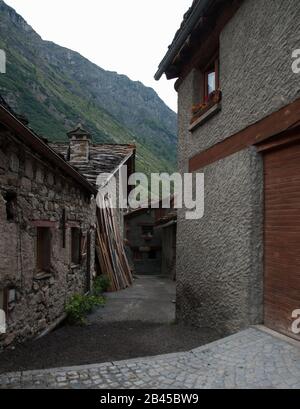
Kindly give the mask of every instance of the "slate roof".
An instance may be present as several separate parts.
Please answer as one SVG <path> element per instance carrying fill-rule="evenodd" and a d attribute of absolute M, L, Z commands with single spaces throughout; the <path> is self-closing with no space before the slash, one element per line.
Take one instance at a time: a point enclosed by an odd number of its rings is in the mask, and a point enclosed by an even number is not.
<path fill-rule="evenodd" d="M 102 173 L 108 173 L 112 174 L 128 159 L 133 155 L 136 149 L 134 145 L 99 144 L 91 144 L 89 150 L 90 158 L 88 163 L 70 163 L 74 168 L 87 179 L 90 184 L 96 185 L 97 177 Z M 68 162 L 69 143 L 53 143 L 48 144 Z"/>
<path fill-rule="evenodd" d="M 178 37 L 180 33 L 186 24 L 188 20 L 195 8 L 199 0 L 193 0 L 193 2 L 192 4 L 185 14 L 184 14 L 182 22 L 174 37 L 172 42 L 169 46 L 168 48 L 171 48 Z"/>
<path fill-rule="evenodd" d="M 168 71 L 173 64 L 179 52 L 183 51 L 184 46 L 189 42 L 188 40 L 192 32 L 199 22 L 201 17 L 203 17 L 205 11 L 212 5 L 218 5 L 218 3 L 225 0 L 193 0 L 192 4 L 185 14 L 184 14 L 182 22 L 173 39 L 172 43 L 169 45 L 168 50 L 161 62 L 155 75 L 155 79 L 159 80 L 164 73 L 166 74 L 168 79 L 179 77 L 177 72 Z"/>
<path fill-rule="evenodd" d="M 83 187 L 92 194 L 95 194 L 96 190 L 94 186 L 77 170 L 72 166 L 54 149 L 47 143 L 47 140 L 36 134 L 31 128 L 26 125 L 27 121 L 25 117 L 16 114 L 0 95 L 0 124 L 14 133 L 22 142 L 40 155 L 48 160 L 64 173 L 68 175 L 78 182 Z"/>
<path fill-rule="evenodd" d="M 135 145 L 123 144 L 90 144 L 90 159 L 88 163 L 70 163 L 68 156 L 69 150 L 69 143 L 51 143 L 45 138 L 35 133 L 28 125 L 28 120 L 23 115 L 19 115 L 14 111 L 0 94 L 0 109 L 3 107 L 7 114 L 11 116 L 10 120 L 14 119 L 20 122 L 19 127 L 27 134 L 38 143 L 38 141 L 44 145 L 43 149 L 44 153 L 51 154 L 56 156 L 56 160 L 60 162 L 64 162 L 64 169 L 73 170 L 72 176 L 77 178 L 82 183 L 89 185 L 90 189 L 94 189 L 98 176 L 105 173 L 113 174 L 122 164 L 134 154 L 136 149 Z M 90 136 L 80 123 L 75 129 L 67 134 L 71 136 Z M 103 177 L 101 185 L 105 184 L 107 179 Z"/>

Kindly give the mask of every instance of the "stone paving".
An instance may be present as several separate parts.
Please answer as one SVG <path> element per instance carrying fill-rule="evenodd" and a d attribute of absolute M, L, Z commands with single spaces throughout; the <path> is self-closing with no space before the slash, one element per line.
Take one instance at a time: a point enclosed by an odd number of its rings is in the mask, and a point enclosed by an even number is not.
<path fill-rule="evenodd" d="M 133 360 L 86 366 L 4 374 L 0 376 L 0 389 L 34 388 L 83 389 L 137 389 L 148 388 L 153 389 L 182 388 L 187 389 L 220 388 L 224 389 L 233 388 L 262 389 L 260 388 L 300 389 L 300 348 L 296 342 L 288 342 L 283 338 L 278 337 L 255 328 L 251 328 L 235 335 L 188 352 Z"/>

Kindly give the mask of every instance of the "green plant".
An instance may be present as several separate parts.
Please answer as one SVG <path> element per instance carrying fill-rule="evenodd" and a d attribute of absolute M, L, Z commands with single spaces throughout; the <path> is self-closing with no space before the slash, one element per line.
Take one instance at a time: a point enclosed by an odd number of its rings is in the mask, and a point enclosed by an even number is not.
<path fill-rule="evenodd" d="M 77 294 L 72 296 L 65 306 L 65 311 L 67 314 L 70 322 L 76 324 L 85 324 L 85 319 L 88 313 L 92 311 L 94 307 L 104 305 L 106 300 L 102 297 L 94 295 L 83 295 Z"/>
<path fill-rule="evenodd" d="M 101 295 L 102 293 L 107 291 L 109 289 L 111 282 L 110 284 L 110 280 L 107 276 L 103 275 L 104 276 L 99 276 L 94 280 L 93 287 L 93 294 L 97 296 Z"/>

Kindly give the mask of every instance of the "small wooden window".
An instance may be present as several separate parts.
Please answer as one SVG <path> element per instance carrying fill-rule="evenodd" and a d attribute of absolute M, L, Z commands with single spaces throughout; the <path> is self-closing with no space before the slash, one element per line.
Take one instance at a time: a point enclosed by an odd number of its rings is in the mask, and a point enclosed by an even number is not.
<path fill-rule="evenodd" d="M 192 112 L 191 125 L 189 129 L 191 131 L 201 124 L 201 117 L 203 117 L 203 121 L 207 121 L 210 117 L 219 111 L 217 104 L 221 103 L 222 93 L 220 89 L 219 72 L 219 63 L 218 52 L 214 56 L 206 66 L 199 66 L 195 78 L 195 92 L 194 99 L 195 103 L 192 107 Z"/>
<path fill-rule="evenodd" d="M 6 333 L 7 323 L 6 325 L 8 309 L 7 297 L 7 293 L 6 289 L 0 289 L 0 336 L 2 333 Z"/>
<path fill-rule="evenodd" d="M 81 232 L 80 228 L 76 227 L 72 227 L 71 230 L 71 263 L 75 265 L 79 265 L 81 261 Z"/>
<path fill-rule="evenodd" d="M 217 57 L 205 70 L 204 73 L 204 84 L 203 82 L 204 89 L 203 94 L 204 98 L 203 102 L 206 103 L 208 102 L 210 97 L 214 92 L 218 90 L 219 86 L 219 61 Z"/>
<path fill-rule="evenodd" d="M 7 290 L 5 289 L 0 289 L 0 309 L 4 311 L 6 314 L 7 312 Z"/>
<path fill-rule="evenodd" d="M 37 247 L 36 245 L 37 251 L 37 270 L 40 272 L 50 272 L 51 262 L 51 232 L 50 228 L 46 227 L 37 227 Z"/>
<path fill-rule="evenodd" d="M 4 194 L 4 199 L 6 203 L 6 216 L 8 221 L 10 221 L 15 220 L 16 216 L 17 199 L 17 195 L 16 192 L 12 191 L 9 191 Z"/>
<path fill-rule="evenodd" d="M 144 225 L 146 226 L 142 226 L 142 234 L 148 236 L 153 236 L 154 231 L 154 227 L 151 225 Z"/>

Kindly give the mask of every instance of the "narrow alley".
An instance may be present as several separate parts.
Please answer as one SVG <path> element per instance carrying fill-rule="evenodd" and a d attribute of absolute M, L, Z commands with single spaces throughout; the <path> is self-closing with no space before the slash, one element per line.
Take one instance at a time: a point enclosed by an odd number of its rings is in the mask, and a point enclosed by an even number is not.
<path fill-rule="evenodd" d="M 186 351 L 217 339 L 218 335 L 212 331 L 186 327 L 175 324 L 175 283 L 169 279 L 158 276 L 138 276 L 135 280 L 133 287 L 119 292 L 106 294 L 107 301 L 104 307 L 98 309 L 89 316 L 87 325 L 81 326 L 72 326 L 65 324 L 45 337 L 37 340 L 33 340 L 17 346 L 15 350 L 7 350 L 5 354 L 0 354 L 0 373 L 82 365 L 150 356 Z"/>

